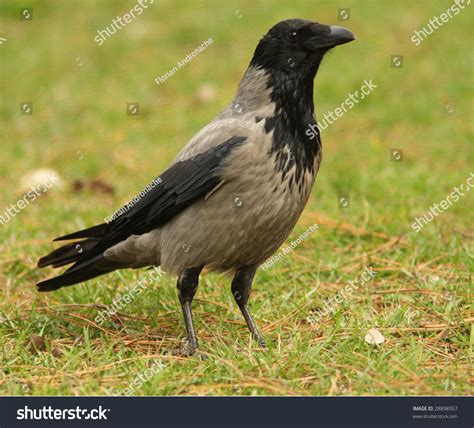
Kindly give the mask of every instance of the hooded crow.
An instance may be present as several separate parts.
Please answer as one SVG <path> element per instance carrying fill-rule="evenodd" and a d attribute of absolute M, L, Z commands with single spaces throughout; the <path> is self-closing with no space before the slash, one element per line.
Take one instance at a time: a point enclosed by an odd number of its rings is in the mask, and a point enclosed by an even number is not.
<path fill-rule="evenodd" d="M 38 267 L 71 265 L 63 274 L 37 284 L 39 291 L 51 291 L 85 281 L 118 269 L 161 266 L 164 271 L 176 274 L 178 293 L 186 327 L 189 353 L 194 353 L 198 345 L 194 329 L 191 304 L 197 289 L 200 274 L 204 267 L 213 271 L 234 273 L 231 290 L 252 335 L 261 346 L 266 346 L 247 307 L 254 276 L 258 267 L 277 250 L 290 234 L 307 202 L 320 165 L 322 148 L 319 132 L 309 138 L 307 128 L 317 129 L 313 101 L 313 81 L 325 53 L 334 47 L 354 40 L 354 35 L 345 28 L 325 25 L 301 19 L 289 19 L 276 24 L 259 42 L 249 66 L 240 83 L 234 99 L 218 116 L 193 137 L 167 169 L 153 183 L 136 203 L 125 205 L 112 221 L 60 237 L 54 241 L 74 240 L 38 260 Z"/>

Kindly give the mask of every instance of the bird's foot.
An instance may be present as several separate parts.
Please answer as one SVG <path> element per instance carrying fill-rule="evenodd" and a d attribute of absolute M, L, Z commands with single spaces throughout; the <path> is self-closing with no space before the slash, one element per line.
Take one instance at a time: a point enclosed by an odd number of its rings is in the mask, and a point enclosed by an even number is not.
<path fill-rule="evenodd" d="M 197 342 L 198 341 L 190 341 L 186 338 L 183 338 L 179 352 L 180 357 L 181 356 L 188 357 L 195 356 L 199 357 L 201 360 L 205 360 L 208 358 L 204 353 L 199 350 L 199 346 Z"/>

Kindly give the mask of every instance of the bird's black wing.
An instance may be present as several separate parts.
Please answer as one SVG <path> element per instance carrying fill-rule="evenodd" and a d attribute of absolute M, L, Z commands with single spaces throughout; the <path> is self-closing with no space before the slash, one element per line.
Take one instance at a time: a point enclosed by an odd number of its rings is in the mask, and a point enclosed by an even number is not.
<path fill-rule="evenodd" d="M 224 142 L 192 157 L 174 163 L 162 174 L 153 181 L 154 186 L 149 186 L 135 204 L 129 203 L 119 211 L 124 212 L 109 223 L 105 223 L 55 239 L 58 240 L 88 238 L 59 248 L 39 260 L 38 267 L 50 266 L 57 267 L 76 262 L 62 276 L 47 281 L 54 281 L 78 271 L 83 271 L 88 267 L 96 265 L 98 261 L 103 262 L 102 252 L 133 235 L 138 235 L 146 233 L 165 224 L 175 216 L 198 199 L 203 197 L 218 185 L 221 181 L 224 162 L 231 152 L 245 141 L 246 137 L 232 137 Z M 72 275 L 70 280 L 58 286 L 69 285 L 72 280 Z M 87 275 L 79 275 L 82 282 Z"/>
<path fill-rule="evenodd" d="M 159 183 L 128 210 L 110 223 L 110 227 L 97 249 L 105 249 L 125 239 L 129 236 L 143 234 L 163 225 L 197 199 L 204 196 L 220 183 L 222 170 L 223 162 L 235 148 L 241 145 L 245 141 L 246 137 L 233 137 L 223 143 L 183 161 L 176 162 L 154 181 Z"/>

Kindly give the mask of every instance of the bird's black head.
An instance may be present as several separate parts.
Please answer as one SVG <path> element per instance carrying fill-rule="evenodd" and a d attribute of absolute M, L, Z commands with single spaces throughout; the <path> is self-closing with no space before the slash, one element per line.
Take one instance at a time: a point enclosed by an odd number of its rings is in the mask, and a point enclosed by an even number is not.
<path fill-rule="evenodd" d="M 277 71 L 290 75 L 297 74 L 314 76 L 325 53 L 333 47 L 353 41 L 355 37 L 350 31 L 342 27 L 328 26 L 307 20 L 299 19 L 291 19 L 280 22 L 272 27 L 269 31 L 259 42 L 250 65 L 264 68 L 270 71 Z"/>
<path fill-rule="evenodd" d="M 319 133 L 315 141 L 308 137 L 307 130 L 309 125 L 315 125 L 313 94 L 313 81 L 324 54 L 335 46 L 347 43 L 355 39 L 354 35 L 347 29 L 335 26 L 328 26 L 302 19 L 289 19 L 281 22 L 272 27 L 260 41 L 256 49 L 249 68 L 263 68 L 268 77 L 267 88 L 271 90 L 270 96 L 275 105 L 275 115 L 265 121 L 265 128 L 267 132 L 273 131 L 273 141 L 271 153 L 277 153 L 277 164 L 279 170 L 286 172 L 296 163 L 295 182 L 301 185 L 304 170 L 314 171 L 314 160 L 321 147 Z M 288 146 L 293 154 L 292 160 L 288 162 Z"/>

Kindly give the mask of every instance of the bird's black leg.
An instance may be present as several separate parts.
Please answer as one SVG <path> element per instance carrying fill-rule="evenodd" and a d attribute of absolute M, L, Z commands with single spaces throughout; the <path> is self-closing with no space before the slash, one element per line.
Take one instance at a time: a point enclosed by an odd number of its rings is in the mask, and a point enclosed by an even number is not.
<path fill-rule="evenodd" d="M 198 347 L 198 343 L 195 332 L 194 327 L 191 304 L 197 290 L 200 272 L 202 271 L 203 267 L 196 268 L 190 268 L 183 271 L 180 275 L 177 282 L 178 295 L 182 310 L 187 334 L 188 344 L 188 353 L 192 355 Z"/>
<path fill-rule="evenodd" d="M 247 306 L 247 304 L 251 291 L 252 283 L 257 267 L 256 265 L 252 265 L 241 268 L 237 270 L 232 282 L 232 293 L 236 302 L 238 305 L 243 315 L 247 325 L 253 337 L 262 347 L 267 347 L 253 319 Z"/>

